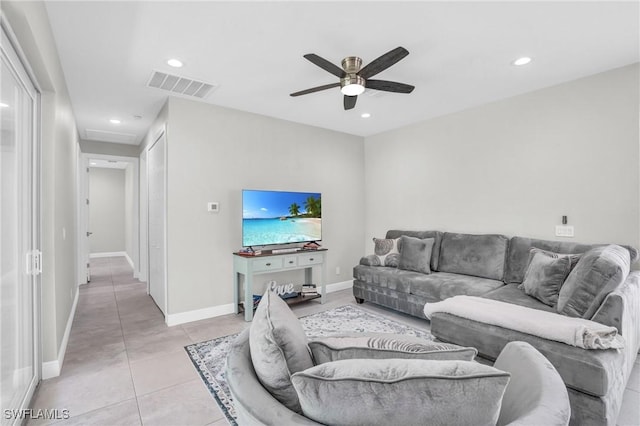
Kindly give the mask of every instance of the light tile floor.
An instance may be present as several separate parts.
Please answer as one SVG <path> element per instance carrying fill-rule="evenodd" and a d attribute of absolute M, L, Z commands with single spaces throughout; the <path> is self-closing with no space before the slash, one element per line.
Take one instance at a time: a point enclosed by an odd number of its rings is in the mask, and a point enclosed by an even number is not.
<path fill-rule="evenodd" d="M 185 345 L 239 332 L 249 325 L 240 315 L 229 315 L 167 328 L 161 313 L 146 292 L 146 285 L 133 278 L 131 268 L 123 257 L 92 259 L 92 282 L 81 287 L 78 304 L 60 377 L 42 381 L 31 404 L 34 409 L 68 409 L 71 418 L 48 423 L 62 425 L 227 425 L 226 420 L 196 372 L 184 349 Z M 640 425 L 640 360 L 636 360 L 636 366 L 629 381 L 618 422 L 621 426 Z M 299 317 L 346 304 L 355 304 L 350 289 L 329 294 L 323 306 L 317 300 L 295 306 L 294 310 Z M 366 302 L 359 307 L 426 330 L 430 327 L 426 321 L 391 311 Z M 28 424 L 48 424 L 40 420 Z"/>

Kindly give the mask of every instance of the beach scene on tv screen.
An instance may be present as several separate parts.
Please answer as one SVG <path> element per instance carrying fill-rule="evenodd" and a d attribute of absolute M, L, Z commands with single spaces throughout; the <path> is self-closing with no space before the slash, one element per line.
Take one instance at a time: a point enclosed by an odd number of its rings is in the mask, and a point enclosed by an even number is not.
<path fill-rule="evenodd" d="M 314 241 L 321 240 L 321 193 L 316 193 L 261 191 L 244 190 L 243 195 L 243 246 L 253 246 Z"/>

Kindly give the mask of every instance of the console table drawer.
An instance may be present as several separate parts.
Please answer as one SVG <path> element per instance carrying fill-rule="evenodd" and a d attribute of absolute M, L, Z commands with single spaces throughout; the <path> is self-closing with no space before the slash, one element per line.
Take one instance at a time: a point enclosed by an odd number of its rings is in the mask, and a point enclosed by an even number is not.
<path fill-rule="evenodd" d="M 253 261 L 253 271 L 263 271 L 279 269 L 283 268 L 283 259 L 280 257 L 272 257 L 274 258 L 257 259 Z"/>
<path fill-rule="evenodd" d="M 306 265 L 310 265 L 321 264 L 323 261 L 323 256 L 319 254 L 308 254 L 306 255 L 302 255 L 298 256 L 298 261 L 300 266 Z"/>
<path fill-rule="evenodd" d="M 297 267 L 298 263 L 297 256 L 285 256 L 284 259 L 284 268 L 290 268 Z"/>

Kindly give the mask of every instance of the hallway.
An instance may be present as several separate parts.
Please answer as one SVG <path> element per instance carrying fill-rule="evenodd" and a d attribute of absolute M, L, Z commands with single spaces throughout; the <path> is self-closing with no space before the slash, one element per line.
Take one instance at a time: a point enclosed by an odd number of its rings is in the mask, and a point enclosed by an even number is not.
<path fill-rule="evenodd" d="M 215 324 L 209 320 L 169 328 L 164 323 L 163 316 L 146 292 L 146 284 L 133 278 L 132 270 L 124 257 L 91 258 L 92 281 L 80 287 L 79 300 L 60 377 L 42 381 L 32 404 L 32 409 L 49 409 L 68 410 L 70 419 L 49 421 L 32 420 L 29 424 L 163 425 L 187 424 L 192 425 L 227 425 L 226 421 L 187 356 L 183 346 L 240 331 L 245 325 L 243 321 L 238 321 L 234 315 L 216 318 Z"/>

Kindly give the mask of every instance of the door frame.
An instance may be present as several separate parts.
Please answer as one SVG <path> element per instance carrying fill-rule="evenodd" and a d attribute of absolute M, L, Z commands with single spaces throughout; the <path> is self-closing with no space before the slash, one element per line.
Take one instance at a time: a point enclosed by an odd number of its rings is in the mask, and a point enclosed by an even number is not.
<path fill-rule="evenodd" d="M 133 276 L 137 279 L 140 275 L 140 234 L 139 211 L 140 207 L 139 184 L 139 159 L 135 157 L 119 156 L 115 155 L 87 153 L 83 152 L 79 157 L 78 166 L 78 181 L 76 198 L 77 200 L 77 234 L 78 254 L 77 259 L 78 281 L 78 285 L 86 284 L 87 270 L 85 258 L 89 256 L 89 248 L 86 242 L 86 234 L 89 230 L 82 210 L 86 207 L 86 203 L 85 199 L 88 195 L 88 184 L 84 170 L 90 166 L 89 161 L 91 159 L 112 160 L 130 163 L 133 167 L 132 172 L 133 179 L 132 186 L 132 230 L 133 234 L 132 243 L 132 248 Z"/>
<path fill-rule="evenodd" d="M 154 138 L 152 143 L 149 143 L 145 149 L 146 153 L 146 183 L 147 187 L 146 196 L 146 210 L 147 214 L 146 218 L 147 236 L 147 292 L 151 295 L 150 281 L 150 254 L 151 248 L 149 242 L 149 183 L 149 151 L 164 137 L 163 157 L 164 177 L 164 202 L 163 247 L 163 251 L 164 263 L 163 267 L 164 283 L 164 304 L 160 308 L 165 318 L 165 323 L 168 323 L 169 314 L 168 275 L 168 142 L 167 138 L 166 125 L 163 125 Z"/>
<path fill-rule="evenodd" d="M 14 66 L 20 66 L 22 70 L 17 70 L 21 80 L 29 80 L 22 84 L 28 83 L 35 89 L 34 98 L 32 130 L 33 137 L 31 149 L 31 167 L 32 189 L 31 224 L 32 232 L 31 251 L 38 259 L 39 266 L 31 270 L 32 280 L 33 361 L 34 375 L 33 380 L 23 400 L 21 408 L 26 409 L 29 405 L 42 376 L 42 329 L 41 325 L 42 311 L 41 286 L 42 278 L 42 255 L 40 251 L 42 247 L 42 225 L 43 221 L 41 213 L 42 191 L 42 159 L 41 152 L 42 130 L 42 118 L 41 99 L 42 89 L 19 42 L 17 37 L 4 13 L 0 10 L 0 37 L 6 36 L 10 46 L 5 46 L 0 42 L 0 47 L 11 61 L 18 62 Z M 14 424 L 19 424 L 17 417 Z"/>

